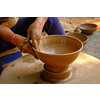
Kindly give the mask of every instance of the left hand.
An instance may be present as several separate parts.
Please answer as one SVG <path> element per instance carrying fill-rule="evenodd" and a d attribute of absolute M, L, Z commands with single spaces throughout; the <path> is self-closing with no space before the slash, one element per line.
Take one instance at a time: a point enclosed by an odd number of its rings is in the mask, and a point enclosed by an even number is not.
<path fill-rule="evenodd" d="M 26 42 L 27 38 L 21 36 L 17 34 L 12 42 L 12 43 L 18 47 L 23 53 L 29 53 L 35 57 L 37 59 L 38 59 L 33 49 L 32 48 L 31 44 L 29 43 L 31 42 Z"/>

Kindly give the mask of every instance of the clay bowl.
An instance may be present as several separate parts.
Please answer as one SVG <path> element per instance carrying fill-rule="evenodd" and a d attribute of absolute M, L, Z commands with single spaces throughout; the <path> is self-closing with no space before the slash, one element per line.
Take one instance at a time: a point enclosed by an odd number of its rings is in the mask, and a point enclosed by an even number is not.
<path fill-rule="evenodd" d="M 83 47 L 83 43 L 80 40 L 70 36 L 58 35 L 50 35 L 52 36 L 48 36 L 41 38 L 40 43 L 40 51 L 39 51 L 34 48 L 33 48 L 37 56 L 41 61 L 45 63 L 45 69 L 51 72 L 59 72 L 64 71 L 64 70 L 69 68 L 70 65 L 78 56 Z"/>
<path fill-rule="evenodd" d="M 95 24 L 88 23 L 84 24 L 81 24 L 78 26 L 79 28 L 82 32 L 83 33 L 90 35 L 91 34 L 96 31 L 97 27 L 97 25 Z"/>
<path fill-rule="evenodd" d="M 87 35 L 79 33 L 67 33 L 68 36 L 72 36 L 79 39 L 83 44 L 83 46 L 87 43 L 88 39 L 89 39 Z"/>

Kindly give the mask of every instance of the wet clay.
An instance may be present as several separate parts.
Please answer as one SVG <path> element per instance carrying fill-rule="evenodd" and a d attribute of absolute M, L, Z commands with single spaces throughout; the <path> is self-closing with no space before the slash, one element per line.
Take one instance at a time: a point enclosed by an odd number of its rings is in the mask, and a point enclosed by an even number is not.
<path fill-rule="evenodd" d="M 84 46 L 86 44 L 89 39 L 87 35 L 81 33 L 77 33 L 73 32 L 74 33 L 68 33 L 65 35 L 72 36 L 79 39 L 83 44 Z"/>
<path fill-rule="evenodd" d="M 40 51 L 37 50 L 33 48 L 36 54 L 40 60 L 44 63 L 45 63 L 44 71 L 43 72 L 43 76 L 49 80 L 61 80 L 65 78 L 69 78 L 71 76 L 71 72 L 72 68 L 70 68 L 71 64 L 78 56 L 83 47 L 83 45 L 81 41 L 76 38 L 69 36 L 53 35 L 51 36 L 47 36 L 42 38 L 40 42 Z"/>
<path fill-rule="evenodd" d="M 51 54 L 64 54 L 74 52 L 78 49 L 74 46 L 69 44 L 64 44 L 56 43 L 50 44 L 50 43 L 46 45 L 43 45 L 40 50 L 41 52 Z"/>
<path fill-rule="evenodd" d="M 46 69 L 46 64 L 44 67 L 44 70 L 41 75 L 43 77 L 41 77 L 43 80 L 52 82 L 59 81 L 66 79 L 69 79 L 72 75 L 72 70 L 73 66 L 70 65 L 70 66 L 61 72 L 55 73 L 56 72 L 51 72 Z"/>

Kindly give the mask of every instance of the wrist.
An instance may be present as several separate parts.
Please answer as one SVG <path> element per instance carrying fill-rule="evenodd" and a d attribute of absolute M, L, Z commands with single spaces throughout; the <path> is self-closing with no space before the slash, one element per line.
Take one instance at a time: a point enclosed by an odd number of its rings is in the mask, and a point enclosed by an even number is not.
<path fill-rule="evenodd" d="M 42 28 L 43 30 L 44 25 L 46 22 L 48 18 L 49 17 L 37 17 L 35 21 L 33 21 L 35 22 L 31 24 L 33 25 L 38 29 L 40 34 L 42 33 Z"/>
<path fill-rule="evenodd" d="M 16 44 L 13 42 L 15 42 L 15 38 L 17 34 L 14 34 L 11 41 L 12 44 Z"/>
<path fill-rule="evenodd" d="M 23 41 L 23 37 L 17 34 L 14 34 L 12 38 L 12 42 L 11 40 L 12 44 L 13 44 L 17 46 L 18 48 L 20 43 L 21 44 Z"/>
<path fill-rule="evenodd" d="M 42 29 L 44 25 L 44 24 L 39 21 L 36 20 L 34 23 L 31 24 L 33 25 L 38 29 L 42 30 Z"/>
<path fill-rule="evenodd" d="M 35 21 L 37 23 L 42 26 L 44 26 L 45 22 L 47 21 L 48 17 L 37 17 Z"/>

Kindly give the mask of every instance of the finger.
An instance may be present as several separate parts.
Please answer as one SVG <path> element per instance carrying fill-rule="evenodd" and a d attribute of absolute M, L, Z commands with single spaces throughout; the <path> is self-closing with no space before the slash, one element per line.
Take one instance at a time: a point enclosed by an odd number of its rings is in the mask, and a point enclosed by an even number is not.
<path fill-rule="evenodd" d="M 27 37 L 24 42 L 29 42 L 29 41 L 31 37 L 31 33 L 29 29 L 28 29 L 27 33 Z"/>
<path fill-rule="evenodd" d="M 37 48 L 38 44 L 37 46 L 37 41 L 34 39 L 32 40 L 33 46 L 36 50 Z"/>
<path fill-rule="evenodd" d="M 28 41 L 30 40 L 26 38 L 25 40 L 24 38 L 24 43 L 30 42 Z"/>
<path fill-rule="evenodd" d="M 21 45 L 21 51 L 24 53 L 28 53 L 26 48 L 28 48 L 24 45 Z"/>
<path fill-rule="evenodd" d="M 23 48 L 26 52 L 32 54 L 37 60 L 38 58 L 35 53 L 30 44 L 28 43 L 26 43 L 23 47 Z"/>
<path fill-rule="evenodd" d="M 32 54 L 37 60 L 38 58 L 35 52 L 32 48 L 31 46 L 29 50 L 31 51 L 30 54 Z"/>
<path fill-rule="evenodd" d="M 36 54 L 32 48 L 31 49 L 32 52 L 31 53 L 37 60 L 38 58 Z"/>

